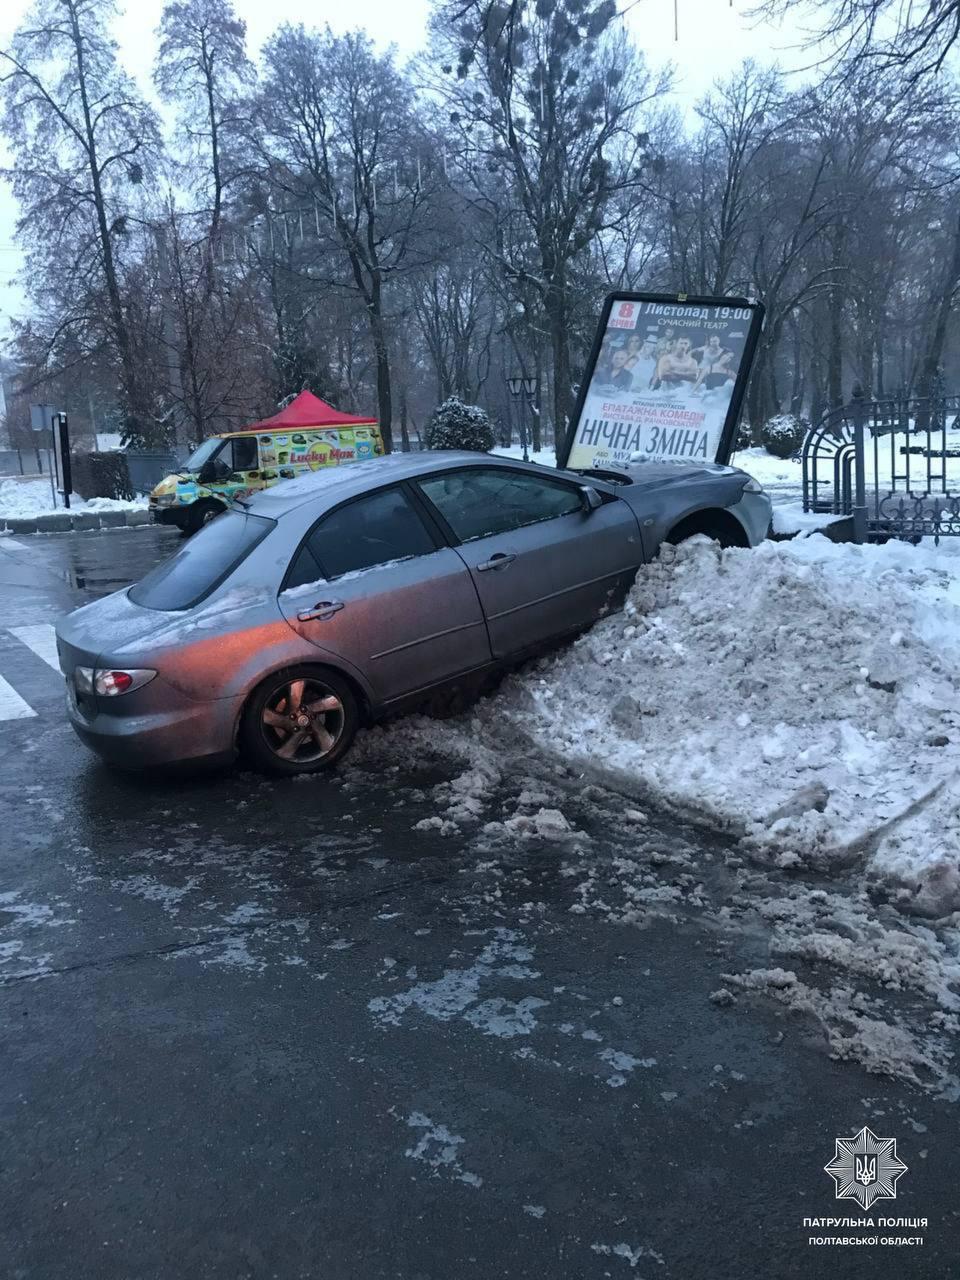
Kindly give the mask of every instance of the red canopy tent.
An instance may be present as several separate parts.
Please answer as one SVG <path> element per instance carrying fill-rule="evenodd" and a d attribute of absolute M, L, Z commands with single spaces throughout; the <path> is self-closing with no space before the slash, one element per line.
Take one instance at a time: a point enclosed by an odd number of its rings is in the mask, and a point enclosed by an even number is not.
<path fill-rule="evenodd" d="M 305 389 L 295 397 L 286 407 L 276 414 L 243 430 L 254 432 L 284 430 L 293 430 L 315 427 L 337 427 L 367 425 L 376 425 L 377 418 L 360 417 L 340 412 Z"/>

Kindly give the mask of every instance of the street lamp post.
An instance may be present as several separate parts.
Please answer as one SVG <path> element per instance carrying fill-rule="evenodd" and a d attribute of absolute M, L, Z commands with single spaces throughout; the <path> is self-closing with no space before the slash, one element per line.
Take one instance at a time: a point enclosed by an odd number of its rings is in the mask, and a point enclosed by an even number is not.
<path fill-rule="evenodd" d="M 523 450 L 523 461 L 529 462 L 528 441 L 526 426 L 526 417 L 528 407 L 531 412 L 536 413 L 536 400 L 537 382 L 536 378 L 521 376 L 510 376 L 506 380 L 511 395 L 515 403 L 519 402 L 519 415 L 521 442 Z"/>

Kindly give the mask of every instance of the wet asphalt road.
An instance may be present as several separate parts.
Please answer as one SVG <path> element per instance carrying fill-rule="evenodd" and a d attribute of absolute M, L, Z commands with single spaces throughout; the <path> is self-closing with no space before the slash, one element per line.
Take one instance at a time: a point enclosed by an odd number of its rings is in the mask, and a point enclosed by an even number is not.
<path fill-rule="evenodd" d="M 39 1278 L 307 1277 L 328 1280 L 635 1276 L 671 1280 L 759 1277 L 954 1277 L 958 1272 L 957 1105 L 828 1057 L 816 1026 L 763 1000 L 721 1007 L 709 999 L 728 971 L 773 964 L 764 932 L 723 919 L 733 886 L 722 842 L 653 818 L 640 828 L 623 819 L 624 802 L 534 760 L 511 761 L 483 819 L 516 813 L 523 790 L 562 810 L 579 836 L 506 841 L 413 828 L 438 810 L 435 789 L 458 771 L 451 763 L 372 749 L 333 779 L 273 783 L 239 769 L 191 779 L 136 779 L 107 771 L 82 749 L 64 720 L 60 679 L 18 633 L 137 576 L 176 542 L 176 535 L 150 529 L 16 539 L 19 547 L 0 546 L 0 674 L 36 714 L 0 723 L 0 1277 Z M 897 1140 L 909 1172 L 875 1214 L 928 1217 L 922 1248 L 844 1249 L 809 1246 L 804 1216 L 859 1214 L 822 1171 L 838 1137 L 866 1125 Z M 650 891 L 643 909 L 625 909 L 621 859 L 629 858 Z"/>

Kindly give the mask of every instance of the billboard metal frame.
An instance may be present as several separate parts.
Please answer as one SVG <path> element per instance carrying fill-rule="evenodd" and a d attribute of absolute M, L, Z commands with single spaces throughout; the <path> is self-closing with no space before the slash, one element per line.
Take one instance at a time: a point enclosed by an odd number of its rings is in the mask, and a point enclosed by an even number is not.
<path fill-rule="evenodd" d="M 761 302 L 740 297 L 724 297 L 692 295 L 684 293 L 667 294 L 644 292 L 617 291 L 608 293 L 605 297 L 600 319 L 578 392 L 574 409 L 561 448 L 557 453 L 557 468 L 566 469 L 603 340 L 607 333 L 610 313 L 615 302 L 630 302 L 749 309 L 752 314 L 738 372 L 714 461 L 726 466 L 732 451 L 746 389 L 762 327 L 765 310 Z"/>

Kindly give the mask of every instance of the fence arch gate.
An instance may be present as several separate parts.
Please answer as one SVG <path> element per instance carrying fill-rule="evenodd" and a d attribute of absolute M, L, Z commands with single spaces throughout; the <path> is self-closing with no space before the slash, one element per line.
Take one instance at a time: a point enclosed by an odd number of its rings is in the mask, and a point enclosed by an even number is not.
<path fill-rule="evenodd" d="M 849 403 L 826 412 L 807 433 L 801 448 L 804 511 L 853 517 L 856 541 L 876 541 L 897 538 L 960 536 L 960 395 L 912 396 L 899 395 L 868 400 L 856 387 Z"/>

